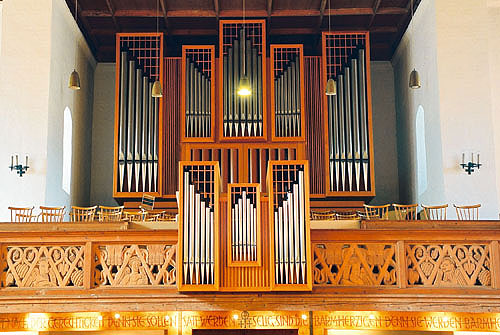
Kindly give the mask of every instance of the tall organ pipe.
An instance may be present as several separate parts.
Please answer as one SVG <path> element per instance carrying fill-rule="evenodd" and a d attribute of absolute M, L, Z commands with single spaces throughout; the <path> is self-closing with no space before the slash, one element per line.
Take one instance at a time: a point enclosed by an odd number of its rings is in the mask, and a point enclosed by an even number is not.
<path fill-rule="evenodd" d="M 363 165 L 364 187 L 365 190 L 369 190 L 368 179 L 369 173 L 368 150 L 367 111 L 366 88 L 365 55 L 365 50 L 360 48 L 359 53 L 359 72 L 358 70 L 359 78 L 360 111 L 361 119 L 360 117 L 361 131 L 361 148 Z"/>
<path fill-rule="evenodd" d="M 134 124 L 133 123 L 135 104 L 135 68 L 136 64 L 134 60 L 129 60 L 128 83 L 129 81 L 128 90 L 128 98 L 127 133 L 127 154 L 126 158 L 127 164 L 127 183 L 128 181 L 127 188 L 128 192 L 132 191 L 133 162 L 134 157 L 133 154 L 134 147 L 133 140 L 133 129 Z"/>
<path fill-rule="evenodd" d="M 128 65 L 127 52 L 123 50 L 120 55 L 120 104 L 119 109 L 120 113 L 119 128 L 119 157 L 118 155 L 119 174 L 118 178 L 119 182 L 119 187 L 118 191 L 124 192 L 123 184 L 125 176 L 126 158 L 127 132 L 126 134 L 127 122 L 127 109 L 128 99 L 127 95 L 128 91 Z"/>

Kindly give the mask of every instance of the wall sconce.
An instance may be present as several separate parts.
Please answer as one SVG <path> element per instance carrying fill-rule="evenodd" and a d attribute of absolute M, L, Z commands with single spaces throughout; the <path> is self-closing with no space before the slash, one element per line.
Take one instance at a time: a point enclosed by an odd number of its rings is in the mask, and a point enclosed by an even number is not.
<path fill-rule="evenodd" d="M 16 153 L 15 158 L 16 163 L 14 166 L 14 156 L 11 156 L 11 164 L 9 167 L 11 171 L 15 170 L 19 175 L 21 177 L 26 173 L 28 168 L 29 168 L 28 163 L 28 155 L 26 155 L 26 158 L 25 165 L 19 164 L 19 158 L 17 154 Z"/>
<path fill-rule="evenodd" d="M 474 162 L 474 153 L 471 153 L 471 159 L 470 161 L 466 163 L 465 160 L 465 153 L 462 153 L 462 162 L 460 165 L 469 175 L 476 170 L 473 169 L 475 168 L 479 169 L 482 164 L 480 164 L 480 155 L 481 154 L 477 153 L 477 160 L 478 161 Z"/>

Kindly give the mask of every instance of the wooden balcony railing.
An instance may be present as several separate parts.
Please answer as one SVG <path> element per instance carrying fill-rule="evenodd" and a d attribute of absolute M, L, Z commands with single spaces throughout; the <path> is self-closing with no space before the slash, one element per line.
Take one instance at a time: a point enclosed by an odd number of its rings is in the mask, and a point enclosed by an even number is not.
<path fill-rule="evenodd" d="M 451 307 L 460 310 L 480 299 L 481 307 L 476 311 L 485 311 L 500 307 L 500 222 L 482 222 L 462 224 L 450 223 L 452 229 L 445 223 L 429 225 L 421 222 L 407 222 L 416 226 L 412 229 L 315 229 L 311 230 L 313 285 L 313 292 L 295 292 L 281 293 L 261 292 L 257 295 L 250 293 L 238 293 L 242 299 L 235 299 L 226 292 L 210 293 L 199 292 L 195 294 L 177 292 L 176 273 L 177 230 L 98 230 L 94 225 L 90 231 L 27 231 L 17 232 L 0 230 L 0 308 L 34 299 L 57 300 L 62 296 L 77 300 L 106 296 L 107 302 L 114 303 L 113 308 L 131 308 L 129 302 L 152 295 L 157 299 L 135 308 L 154 308 L 153 302 L 188 310 L 204 308 L 254 309 L 258 310 L 301 307 L 316 310 L 328 310 L 334 306 L 354 309 L 387 307 L 388 302 L 397 309 L 402 309 L 396 297 L 405 297 L 405 305 L 412 301 L 416 304 L 433 301 L 444 310 Z"/>
<path fill-rule="evenodd" d="M 8 290 L 26 288 L 69 288 L 80 289 L 140 287 L 175 287 L 176 273 L 176 255 L 177 231 L 164 230 L 159 233 L 151 232 L 116 231 L 44 232 L 25 232 L 21 234 L 0 234 L 1 289 Z"/>

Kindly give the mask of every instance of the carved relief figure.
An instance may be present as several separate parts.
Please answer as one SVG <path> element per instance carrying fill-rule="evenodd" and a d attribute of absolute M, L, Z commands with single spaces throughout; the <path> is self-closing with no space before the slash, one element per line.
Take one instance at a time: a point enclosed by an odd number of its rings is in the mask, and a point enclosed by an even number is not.
<path fill-rule="evenodd" d="M 36 287 L 53 287 L 57 286 L 57 280 L 55 274 L 51 271 L 49 262 L 46 257 L 40 257 L 37 268 L 36 266 L 31 273 L 30 277 L 28 281 L 30 282 L 29 286 Z"/>
<path fill-rule="evenodd" d="M 466 280 L 461 272 L 459 268 L 457 268 L 455 263 L 451 257 L 447 256 L 443 258 L 443 259 L 439 267 L 438 274 L 437 274 L 435 283 L 438 285 L 451 285 L 466 286 Z"/>
<path fill-rule="evenodd" d="M 344 264 L 346 264 L 346 269 L 343 277 L 341 281 L 341 285 L 368 285 L 370 282 L 369 277 L 366 271 L 363 267 L 360 258 L 354 251 L 350 258 L 344 260 Z"/>
<path fill-rule="evenodd" d="M 147 285 L 148 283 L 148 278 L 144 270 L 141 266 L 141 261 L 137 256 L 133 256 L 129 261 L 128 267 L 124 269 L 124 274 L 121 279 L 119 283 L 120 286 L 126 286 Z"/>

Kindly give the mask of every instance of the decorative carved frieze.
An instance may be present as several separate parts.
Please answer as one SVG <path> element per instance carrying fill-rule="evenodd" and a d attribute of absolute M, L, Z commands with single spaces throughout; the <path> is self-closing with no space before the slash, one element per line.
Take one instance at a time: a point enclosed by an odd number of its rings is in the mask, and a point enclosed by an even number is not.
<path fill-rule="evenodd" d="M 397 280 L 397 271 L 394 244 L 386 244 L 366 243 L 362 244 L 338 243 L 322 243 L 318 244 L 313 244 L 314 256 L 313 264 L 314 280 L 314 285 L 335 286 L 380 286 L 395 285 Z"/>
<path fill-rule="evenodd" d="M 406 247 L 407 273 L 408 284 L 414 286 L 435 286 L 464 287 L 491 286 L 491 266 L 490 247 L 486 244 L 408 244 Z"/>
<path fill-rule="evenodd" d="M 74 286 L 79 287 L 83 286 L 83 277 L 84 249 L 82 245 L 76 246 L 7 246 L 4 250 L 6 257 L 4 264 L 6 263 L 6 268 L 2 269 L 4 273 L 4 279 L 3 286 L 23 288 L 23 287 L 44 288 L 50 288 Z"/>
<path fill-rule="evenodd" d="M 156 244 L 143 245 L 137 244 L 125 245 L 111 244 L 109 245 L 100 245 L 95 248 L 94 285 L 100 287 L 112 286 L 117 287 L 156 286 L 175 285 L 176 281 L 176 245 Z"/>

